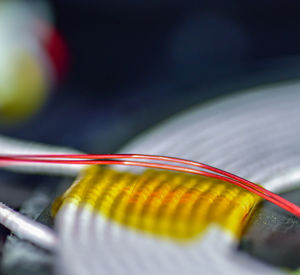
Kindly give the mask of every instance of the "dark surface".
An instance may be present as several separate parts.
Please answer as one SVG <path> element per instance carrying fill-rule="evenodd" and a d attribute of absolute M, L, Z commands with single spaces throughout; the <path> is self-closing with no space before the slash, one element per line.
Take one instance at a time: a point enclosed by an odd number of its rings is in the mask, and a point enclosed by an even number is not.
<path fill-rule="evenodd" d="M 290 268 L 294 270 L 300 268 L 300 219 L 296 217 L 284 210 L 268 202 L 264 201 L 261 205 L 251 217 L 248 227 L 244 234 L 240 244 L 240 249 L 246 251 L 254 257 L 280 267 Z M 283 193 L 282 196 L 292 202 L 298 205 L 300 204 L 300 188 L 286 193 Z"/>

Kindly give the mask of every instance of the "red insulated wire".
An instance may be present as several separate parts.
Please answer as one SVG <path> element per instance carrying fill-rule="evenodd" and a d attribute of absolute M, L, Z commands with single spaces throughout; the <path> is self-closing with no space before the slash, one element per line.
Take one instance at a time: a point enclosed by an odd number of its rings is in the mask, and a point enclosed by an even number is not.
<path fill-rule="evenodd" d="M 164 156 L 151 155 L 133 154 L 75 154 L 69 154 L 53 155 L 49 155 L 42 154 L 44 155 L 29 155 L 17 156 L 24 158 L 24 157 L 31 158 L 70 158 L 87 159 L 85 158 L 92 159 L 115 159 L 126 158 L 133 159 L 131 158 L 142 159 L 147 159 L 172 162 L 185 164 L 194 166 L 206 169 L 223 175 L 227 177 L 230 177 L 237 180 L 262 192 L 277 199 L 282 201 L 281 197 L 253 183 L 249 181 L 230 173 L 208 165 L 201 163 L 184 159 Z M 294 205 L 289 203 L 288 201 L 284 200 L 285 203 L 289 204 L 293 207 Z"/>
<path fill-rule="evenodd" d="M 56 154 L 58 155 L 50 154 L 44 154 L 42 155 L 12 155 L 0 156 L 0 166 L 13 165 L 19 163 L 32 163 L 67 164 L 89 164 L 112 165 L 125 165 L 164 169 L 183 172 L 196 174 L 218 179 L 232 183 L 245 189 L 277 205 L 298 217 L 300 217 L 300 207 L 254 183 L 230 173 L 208 165 L 198 162 L 172 157 L 151 155 L 133 154 Z M 133 159 L 152 160 L 184 164 L 211 171 L 214 173 L 182 166 L 151 162 L 137 161 L 131 161 Z M 110 160 L 112 159 L 132 159 L 128 160 Z"/>

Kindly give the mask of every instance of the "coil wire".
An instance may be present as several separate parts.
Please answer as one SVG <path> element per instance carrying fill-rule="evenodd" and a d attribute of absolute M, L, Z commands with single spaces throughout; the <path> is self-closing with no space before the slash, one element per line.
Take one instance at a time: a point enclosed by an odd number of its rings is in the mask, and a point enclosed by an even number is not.
<path fill-rule="evenodd" d="M 300 128 L 299 123 L 300 111 L 298 106 L 300 102 L 299 83 L 284 83 L 276 86 L 264 87 L 246 93 L 226 98 L 204 106 L 197 106 L 168 120 L 134 140 L 122 149 L 120 153 L 134 153 L 139 152 L 158 155 L 169 155 L 204 162 L 239 175 L 272 189 L 290 187 L 296 180 L 274 184 L 275 180 L 291 172 L 294 176 L 298 174 L 300 162 L 300 146 L 298 139 Z M 212 225 L 200 240 L 183 246 L 175 242 L 157 239 L 131 230 L 86 207 L 80 207 L 72 203 L 67 203 L 58 212 L 56 220 L 57 231 L 61 242 L 58 250 L 57 273 L 62 274 L 134 274 L 167 274 L 171 272 L 175 274 L 200 274 L 251 274 L 255 273 L 280 274 L 284 272 L 274 267 L 259 262 L 234 249 L 239 239 L 218 227 Z M 118 168 L 136 173 L 136 168 Z"/>

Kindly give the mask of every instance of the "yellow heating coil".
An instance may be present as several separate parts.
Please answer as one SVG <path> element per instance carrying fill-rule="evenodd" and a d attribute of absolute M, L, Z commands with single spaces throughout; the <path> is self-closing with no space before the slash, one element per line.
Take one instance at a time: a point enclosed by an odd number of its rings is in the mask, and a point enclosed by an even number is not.
<path fill-rule="evenodd" d="M 92 166 L 86 170 L 74 184 L 53 204 L 53 215 L 57 213 L 62 205 L 69 203 L 75 204 L 79 207 L 88 207 L 90 211 L 97 212 L 101 215 L 124 226 L 149 234 L 166 237 L 180 241 L 187 241 L 200 236 L 209 225 L 216 224 L 237 237 L 239 237 L 248 218 L 250 213 L 259 201 L 259 197 L 230 183 L 205 177 L 175 172 L 152 170 L 147 170 L 141 174 L 137 174 L 102 168 L 98 166 Z"/>

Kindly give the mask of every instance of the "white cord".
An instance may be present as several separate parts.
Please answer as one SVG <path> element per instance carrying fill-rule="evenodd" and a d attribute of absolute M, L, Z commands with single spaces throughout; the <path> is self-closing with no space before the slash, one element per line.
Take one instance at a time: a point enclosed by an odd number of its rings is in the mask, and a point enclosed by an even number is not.
<path fill-rule="evenodd" d="M 22 239 L 29 241 L 38 246 L 46 249 L 51 251 L 55 250 L 57 246 L 58 240 L 56 233 L 48 227 L 33 220 L 13 210 L 2 203 L 0 203 L 0 223 L 13 232 L 17 236 Z"/>
<path fill-rule="evenodd" d="M 35 142 L 25 141 L 21 141 L 16 139 L 0 136 L 0 155 L 23 154 L 78 154 L 82 153 L 80 151 L 64 147 L 55 146 L 42 144 Z M 18 172 L 29 173 L 55 175 L 75 176 L 87 165 L 54 164 L 35 163 L 33 164 L 29 163 L 23 164 L 25 163 L 4 167 L 7 169 Z"/>

